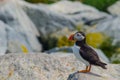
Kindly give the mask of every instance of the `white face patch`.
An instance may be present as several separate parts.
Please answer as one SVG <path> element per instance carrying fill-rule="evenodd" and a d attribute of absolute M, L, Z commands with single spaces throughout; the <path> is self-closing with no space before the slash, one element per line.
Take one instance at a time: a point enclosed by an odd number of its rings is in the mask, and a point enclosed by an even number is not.
<path fill-rule="evenodd" d="M 77 32 L 74 36 L 74 39 L 80 41 L 84 39 L 85 38 L 82 34 L 78 33 Z"/>

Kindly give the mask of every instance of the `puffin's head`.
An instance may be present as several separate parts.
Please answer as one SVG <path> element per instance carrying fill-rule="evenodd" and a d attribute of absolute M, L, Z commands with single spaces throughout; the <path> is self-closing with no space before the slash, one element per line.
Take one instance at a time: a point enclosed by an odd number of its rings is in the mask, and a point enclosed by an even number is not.
<path fill-rule="evenodd" d="M 70 40 L 81 41 L 85 39 L 85 34 L 83 32 L 79 31 L 80 32 L 76 32 L 75 34 L 70 35 L 70 37 L 68 39 Z"/>

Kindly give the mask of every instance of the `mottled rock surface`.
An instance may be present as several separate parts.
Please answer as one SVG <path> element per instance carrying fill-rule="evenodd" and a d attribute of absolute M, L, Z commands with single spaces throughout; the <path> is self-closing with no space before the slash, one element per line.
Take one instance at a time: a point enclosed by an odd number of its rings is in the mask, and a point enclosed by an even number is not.
<path fill-rule="evenodd" d="M 1 32 L 0 36 L 0 40 L 1 38 L 0 43 L 2 48 L 0 48 L 1 49 L 0 52 L 6 54 L 5 53 L 7 52 L 15 53 L 13 52 L 17 53 L 24 52 L 26 48 L 26 52 L 37 52 L 41 51 L 41 45 L 38 40 L 37 37 L 40 36 L 40 35 L 35 25 L 34 24 L 27 15 L 24 11 L 19 4 L 19 0 L 12 0 L 6 1 L 8 0 L 1 0 L 6 2 L 4 4 L 5 5 L 1 6 L 0 7 L 0 29 L 1 27 L 0 34 Z M 0 4 L 3 4 L 3 3 L 0 2 Z M 3 48 L 4 46 L 4 50 Z M 2 49 L 2 52 L 1 51 Z"/>
<path fill-rule="evenodd" d="M 83 23 L 83 24 L 88 22 L 88 21 L 96 19 L 109 17 L 109 15 L 107 13 L 101 12 L 96 9 L 93 7 L 83 4 L 79 2 L 75 2 L 67 1 L 61 0 L 63 1 L 60 1 L 56 3 L 48 5 L 42 4 L 38 4 L 38 5 L 26 3 L 22 1 L 20 2 L 19 3 L 23 9 L 24 9 L 27 14 L 31 19 L 33 22 L 38 28 L 41 33 L 45 35 L 46 34 L 53 33 L 64 28 L 65 27 L 69 28 L 71 30 L 75 29 L 75 27 L 82 23 Z"/>
<path fill-rule="evenodd" d="M 68 76 L 73 73 L 77 71 L 77 70 L 81 70 L 85 68 L 85 65 L 77 60 L 75 58 L 72 54 L 59 53 L 55 54 L 43 54 L 39 53 L 37 54 L 8 54 L 0 57 L 0 80 L 68 80 L 66 79 L 71 80 L 120 80 L 120 65 L 108 64 L 107 68 L 109 69 L 105 70 L 101 69 L 103 68 L 93 66 L 91 72 L 92 73 L 85 74 L 81 74 L 83 73 L 73 75 L 72 77 L 68 79 Z"/>
<path fill-rule="evenodd" d="M 91 32 L 93 31 L 94 32 L 100 32 L 106 34 L 108 36 L 112 37 L 114 41 L 113 44 L 114 44 L 120 41 L 120 37 L 118 37 L 120 34 L 120 25 L 119 27 L 120 23 L 120 16 L 112 16 L 108 18 L 103 20 L 97 24 L 96 23 L 96 27 L 93 28 Z"/>
<path fill-rule="evenodd" d="M 120 8 L 119 10 L 120 6 L 120 1 L 118 0 L 118 1 L 109 7 L 108 6 L 108 10 L 111 14 L 116 15 L 120 15 Z"/>

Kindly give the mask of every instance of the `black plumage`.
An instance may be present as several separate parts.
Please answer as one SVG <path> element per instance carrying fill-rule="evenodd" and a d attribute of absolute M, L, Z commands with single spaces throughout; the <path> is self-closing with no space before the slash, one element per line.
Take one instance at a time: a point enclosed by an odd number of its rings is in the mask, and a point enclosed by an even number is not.
<path fill-rule="evenodd" d="M 91 47 L 86 44 L 86 37 L 84 40 L 80 41 L 76 41 L 76 45 L 80 46 L 80 53 L 79 51 L 80 54 L 83 58 L 84 59 L 90 63 L 90 64 L 99 66 L 105 69 L 107 68 L 104 66 L 108 64 L 101 62 L 101 61 L 98 56 L 96 52 L 97 51 L 94 51 Z M 81 32 L 78 33 L 81 33 L 84 37 L 85 35 L 85 34 Z"/>

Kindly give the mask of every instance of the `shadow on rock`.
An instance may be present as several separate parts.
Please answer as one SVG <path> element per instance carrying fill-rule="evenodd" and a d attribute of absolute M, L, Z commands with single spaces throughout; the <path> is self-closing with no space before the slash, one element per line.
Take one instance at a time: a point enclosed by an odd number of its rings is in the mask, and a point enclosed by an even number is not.
<path fill-rule="evenodd" d="M 81 73 L 73 72 L 75 73 L 70 74 L 67 79 L 68 80 L 81 80 L 80 76 L 81 77 L 83 77 L 83 75 L 92 75 L 98 77 L 102 77 L 102 76 L 95 73 L 90 72 L 86 73 Z"/>
<path fill-rule="evenodd" d="M 67 80 L 78 80 L 78 77 L 76 77 L 76 73 L 77 74 L 79 73 L 75 72 L 71 74 L 70 74 L 67 79 Z M 74 78 L 75 79 L 73 79 L 73 78 Z"/>
<path fill-rule="evenodd" d="M 92 75 L 98 77 L 102 77 L 102 76 L 95 73 L 89 72 L 87 73 L 83 73 L 86 74 Z"/>

